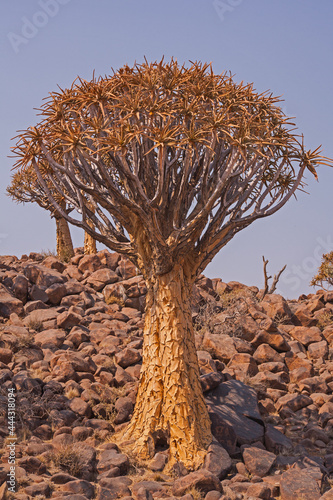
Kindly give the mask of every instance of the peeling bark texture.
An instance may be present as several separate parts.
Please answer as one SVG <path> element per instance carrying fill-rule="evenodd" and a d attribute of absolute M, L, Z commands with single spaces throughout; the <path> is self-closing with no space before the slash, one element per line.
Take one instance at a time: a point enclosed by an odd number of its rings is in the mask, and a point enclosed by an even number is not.
<path fill-rule="evenodd" d="M 96 240 L 86 232 L 85 231 L 84 246 L 84 254 L 96 254 L 97 252 L 96 244 Z"/>
<path fill-rule="evenodd" d="M 176 462 L 182 462 L 188 469 L 196 469 L 202 465 L 208 447 L 212 439 L 210 428 L 210 422 L 200 383 L 198 362 L 195 345 L 191 313 L 191 299 L 192 280 L 187 280 L 181 265 L 176 265 L 170 272 L 152 279 L 148 284 L 148 288 L 145 321 L 142 370 L 136 404 L 133 416 L 122 437 L 129 440 L 133 440 L 136 452 L 141 459 L 148 459 L 154 455 L 156 442 L 164 437 L 169 445 L 169 468 Z"/>
<path fill-rule="evenodd" d="M 86 231 L 85 230 L 84 243 L 84 254 L 87 255 L 91 254 L 95 254 L 97 253 L 96 240 Z M 95 211 L 93 204 L 90 201 L 87 205 L 87 209 L 88 207 L 94 215 Z M 95 227 L 92 221 L 90 220 L 89 219 L 87 223 L 90 228 L 94 230 L 96 228 Z"/>
<path fill-rule="evenodd" d="M 74 256 L 74 252 L 72 240 L 69 228 L 68 223 L 63 217 L 56 217 L 56 227 L 57 249 L 57 254 L 58 258 L 62 260 L 67 261 Z"/>

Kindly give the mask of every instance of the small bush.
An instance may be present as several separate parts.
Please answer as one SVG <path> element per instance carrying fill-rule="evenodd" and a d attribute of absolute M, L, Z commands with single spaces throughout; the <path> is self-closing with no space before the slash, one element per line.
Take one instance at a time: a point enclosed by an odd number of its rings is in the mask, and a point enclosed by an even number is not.
<path fill-rule="evenodd" d="M 43 330 L 43 325 L 42 321 L 36 320 L 30 320 L 27 325 L 27 327 L 31 330 L 35 330 L 33 331 L 39 332 Z"/>
<path fill-rule="evenodd" d="M 51 454 L 51 458 L 55 466 L 60 468 L 64 470 L 73 476 L 78 477 L 80 476 L 82 469 L 82 464 L 80 458 L 80 456 L 78 452 L 74 450 L 72 446 L 68 445 L 69 446 L 64 446 L 57 451 Z"/>
<path fill-rule="evenodd" d="M 124 300 L 118 297 L 113 296 L 109 296 L 105 301 L 106 304 L 108 305 L 117 304 L 121 307 L 124 307 L 125 305 L 125 304 Z"/>
<path fill-rule="evenodd" d="M 333 251 L 322 255 L 322 261 L 317 273 L 313 278 L 310 283 L 311 286 L 319 286 L 326 290 L 325 286 L 326 287 L 333 287 Z"/>

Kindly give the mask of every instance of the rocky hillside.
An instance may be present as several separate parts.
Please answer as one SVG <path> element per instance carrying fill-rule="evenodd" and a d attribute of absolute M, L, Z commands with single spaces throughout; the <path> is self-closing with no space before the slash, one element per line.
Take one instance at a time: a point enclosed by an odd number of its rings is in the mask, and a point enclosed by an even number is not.
<path fill-rule="evenodd" d="M 333 499 L 333 311 L 333 292 L 321 291 L 289 302 L 277 294 L 264 296 L 256 287 L 247 287 L 237 282 L 224 283 L 219 279 L 211 280 L 203 276 L 198 279 L 193 291 L 193 316 L 202 384 L 210 414 L 215 441 L 211 445 L 203 469 L 190 473 L 180 463 L 168 474 L 162 472 L 167 462 L 167 443 L 162 443 L 150 463 L 138 463 L 122 443 L 115 442 L 114 433 L 130 420 L 136 396 L 142 351 L 143 322 L 146 288 L 142 277 L 128 260 L 104 250 L 95 255 L 86 256 L 78 249 L 68 265 L 53 257 L 31 254 L 18 259 L 12 256 L 0 257 L 0 499 L 63 498 L 74 500 L 99 499 L 150 500 L 160 498 L 191 500 L 210 500 L 263 499 L 302 500 Z M 14 429 L 8 429 L 7 416 L 8 395 L 14 387 L 16 401 Z M 9 483 L 13 453 L 15 453 L 15 494 L 7 490 Z M 13 430 L 17 437 L 15 444 L 10 434 Z"/>

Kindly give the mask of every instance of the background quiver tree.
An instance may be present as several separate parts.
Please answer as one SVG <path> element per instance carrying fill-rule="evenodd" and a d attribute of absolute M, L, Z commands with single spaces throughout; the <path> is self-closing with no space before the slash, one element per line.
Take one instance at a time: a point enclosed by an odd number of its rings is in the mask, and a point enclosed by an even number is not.
<path fill-rule="evenodd" d="M 323 254 L 321 263 L 317 273 L 313 278 L 310 283 L 311 286 L 317 286 L 322 288 L 326 290 L 325 286 L 326 287 L 333 287 L 333 251 L 326 254 Z"/>
<path fill-rule="evenodd" d="M 156 442 L 165 439 L 169 446 L 169 466 L 180 460 L 189 469 L 197 468 L 202 463 L 211 440 L 210 422 L 200 384 L 191 313 L 191 292 L 194 281 L 216 254 L 239 231 L 257 219 L 274 214 L 303 186 L 303 177 L 306 169 L 316 176 L 316 165 L 331 162 L 316 151 L 305 151 L 302 139 L 290 130 L 288 120 L 277 105 L 280 100 L 269 93 L 256 94 L 251 84 L 237 83 L 227 74 L 215 75 L 210 65 L 195 62 L 189 67 L 181 66 L 173 60 L 167 64 L 163 61 L 132 66 L 125 66 L 111 75 L 87 81 L 78 79 L 67 89 L 52 93 L 41 108 L 42 121 L 19 135 L 13 151 L 17 158 L 15 166 L 21 172 L 32 165 L 45 193 L 55 208 L 70 222 L 82 228 L 110 249 L 127 255 L 141 271 L 146 281 L 147 291 L 142 367 L 136 405 L 132 419 L 124 433 L 138 455 L 145 458 L 153 455 Z M 76 218 L 62 210 L 49 185 L 79 214 Z"/>
<path fill-rule="evenodd" d="M 74 255 L 73 244 L 67 220 L 53 205 L 45 193 L 43 187 L 39 184 L 35 170 L 31 166 L 26 169 L 16 172 L 12 177 L 11 183 L 7 188 L 7 194 L 15 201 L 19 203 L 36 203 L 42 208 L 50 212 L 52 217 L 56 219 L 56 243 L 57 255 L 61 260 L 68 261 Z M 66 199 L 54 191 L 54 195 L 63 213 L 69 213 L 71 210 L 66 203 Z"/>

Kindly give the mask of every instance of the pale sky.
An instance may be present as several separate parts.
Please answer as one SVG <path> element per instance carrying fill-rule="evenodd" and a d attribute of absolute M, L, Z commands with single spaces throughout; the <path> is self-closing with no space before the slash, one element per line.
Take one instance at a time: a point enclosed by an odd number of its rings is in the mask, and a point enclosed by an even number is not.
<path fill-rule="evenodd" d="M 0 255 L 16 255 L 55 248 L 55 223 L 44 210 L 35 205 L 16 205 L 4 193 L 10 181 L 12 161 L 8 156 L 16 131 L 37 123 L 36 110 L 49 92 L 69 85 L 78 76 L 89 79 L 94 71 L 104 75 L 126 63 L 142 62 L 145 55 L 148 60 L 174 57 L 181 63 L 196 60 L 212 63 L 215 72 L 231 71 L 236 81 L 254 82 L 254 86 L 259 92 L 269 89 L 276 95 L 283 95 L 285 102 L 280 105 L 288 116 L 294 116 L 299 131 L 304 133 L 306 146 L 313 149 L 322 144 L 324 156 L 333 157 L 332 131 L 333 119 L 332 21 L 333 17 L 333 2 L 328 0 L 169 0 L 165 2 L 146 0 L 9 0 L 1 2 L 1 53 L 2 57 L 1 108 Z M 277 290 L 290 299 L 312 291 L 309 282 L 320 263 L 321 254 L 333 250 L 332 197 L 333 169 L 320 167 L 318 183 L 308 174 L 308 195 L 301 193 L 276 214 L 263 220 L 259 220 L 237 235 L 214 259 L 204 273 L 210 277 L 221 277 L 224 281 L 237 280 L 249 285 L 263 286 L 262 255 L 269 259 L 269 270 L 273 275 L 286 263 L 287 268 Z M 72 232 L 75 246 L 83 246 L 82 230 L 73 228 Z"/>

